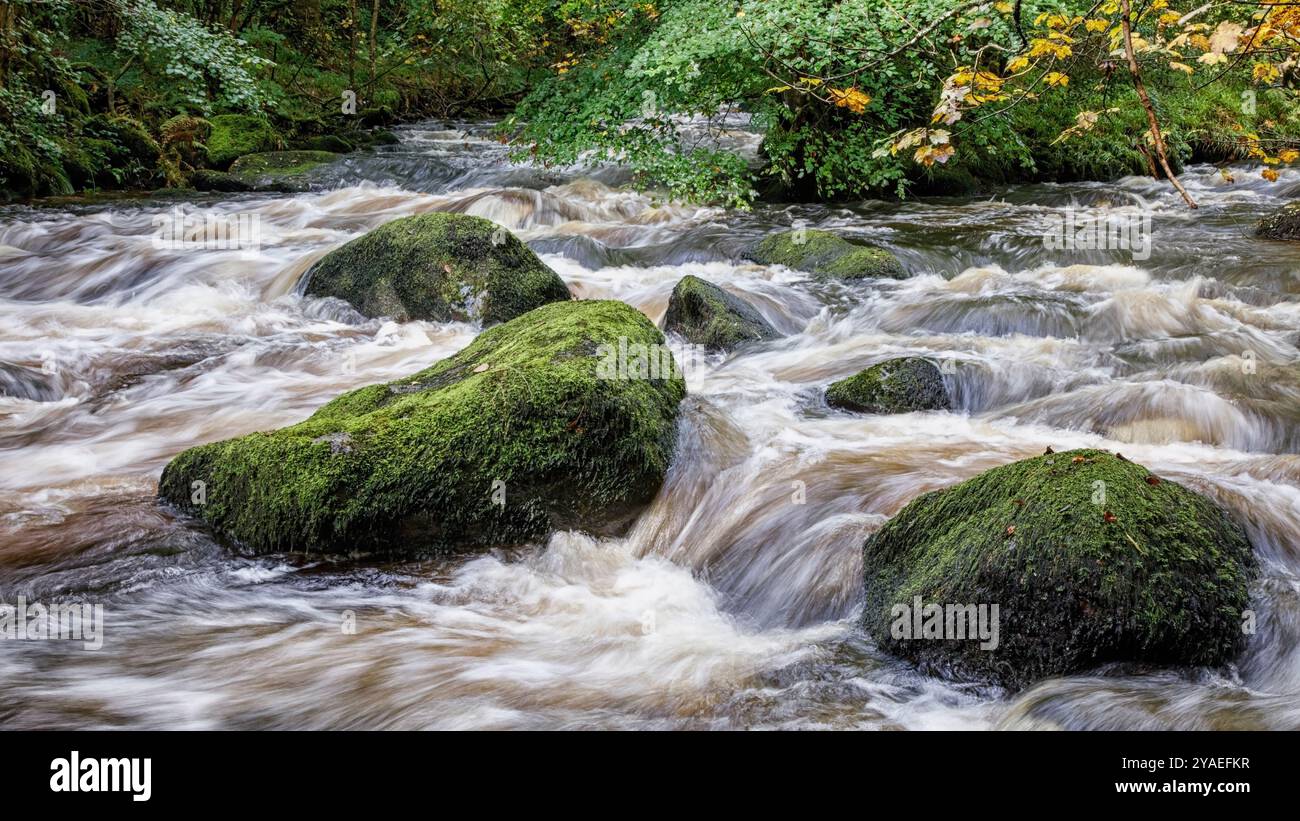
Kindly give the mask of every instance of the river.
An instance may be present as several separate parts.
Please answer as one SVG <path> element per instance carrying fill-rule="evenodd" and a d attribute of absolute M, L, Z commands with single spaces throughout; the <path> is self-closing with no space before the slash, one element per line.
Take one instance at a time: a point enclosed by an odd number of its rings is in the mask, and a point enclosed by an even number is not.
<path fill-rule="evenodd" d="M 1011 187 L 992 195 L 830 205 L 760 205 L 750 212 L 667 204 L 620 187 L 628 176 L 613 165 L 583 172 L 512 165 L 483 125 L 425 123 L 400 129 L 401 143 L 328 166 L 311 194 L 202 195 L 186 204 L 209 214 L 255 216 L 261 235 L 257 252 L 158 247 L 155 224 L 181 202 L 163 198 L 0 208 L 0 600 L 102 602 L 106 621 L 102 649 L 64 641 L 0 641 L 0 728 L 24 728 L 560 728 L 1300 728 L 1300 245 L 1253 239 L 1253 222 L 1300 189 L 1300 171 L 1268 184 L 1252 169 L 1189 168 L 1183 180 L 1202 208 L 1190 212 L 1168 185 L 1146 180 Z M 467 324 L 364 320 L 337 303 L 298 296 L 300 274 L 330 249 L 391 219 L 433 209 L 488 216 L 521 236 L 583 298 L 619 298 L 661 322 L 674 283 L 692 273 L 746 296 L 786 337 L 690 367 L 677 456 L 663 490 L 624 538 L 599 540 L 564 531 L 544 544 L 408 563 L 239 556 L 154 498 L 163 465 L 188 446 L 295 423 L 342 391 L 415 372 L 465 346 L 479 330 Z M 1245 525 L 1263 568 L 1251 595 L 1259 626 L 1235 666 L 1222 670 L 1105 670 L 1041 683 L 1021 693 L 930 678 L 880 651 L 857 623 L 863 538 L 917 495 L 1048 448 L 1111 448 L 1219 501 Z M 795 225 L 832 229 L 889 247 L 915 276 L 905 280 L 826 285 L 794 271 L 744 262 L 741 251 L 761 235 Z M 835 413 L 820 401 L 824 385 L 882 359 L 909 353 L 946 360 L 957 411 L 878 416 Z M 1143 248 L 1055 249 L 1043 237 L 1082 206 L 1142 218 Z M 755 137 L 738 131 L 726 138 L 752 151 Z"/>

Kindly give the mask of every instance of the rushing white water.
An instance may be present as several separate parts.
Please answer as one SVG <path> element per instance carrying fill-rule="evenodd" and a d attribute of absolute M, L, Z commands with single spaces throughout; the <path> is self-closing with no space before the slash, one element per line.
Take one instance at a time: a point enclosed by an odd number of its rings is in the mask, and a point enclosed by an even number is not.
<path fill-rule="evenodd" d="M 0 642 L 0 727 L 382 728 L 555 727 L 1300 727 L 1300 245 L 1254 240 L 1252 222 L 1300 188 L 1295 171 L 1271 186 L 1245 170 L 1229 183 L 1215 169 L 1192 169 L 1184 180 L 1203 207 L 1188 212 L 1172 192 L 1153 181 L 1013 187 L 993 197 L 863 203 L 855 207 L 763 206 L 749 213 L 673 205 L 622 188 L 619 168 L 580 173 L 508 165 L 503 148 L 476 129 L 407 128 L 401 145 L 331 166 L 314 194 L 204 197 L 193 206 L 219 216 L 255 215 L 262 231 L 257 252 L 157 248 L 154 221 L 177 205 L 169 199 L 5 209 L 0 226 L 0 600 L 103 602 L 108 621 L 102 650 L 64 642 Z M 623 540 L 559 532 L 545 545 L 419 562 L 310 563 L 298 557 L 242 558 L 154 501 L 157 476 L 170 457 L 192 445 L 295 422 L 346 389 L 406 375 L 462 348 L 479 330 L 469 325 L 365 320 L 340 303 L 297 295 L 300 275 L 327 250 L 396 216 L 446 209 L 492 218 L 531 244 L 580 297 L 622 299 L 660 321 L 674 283 L 692 273 L 746 296 L 787 337 L 709 360 L 689 373 L 677 458 L 663 490 Z M 1236 666 L 1226 671 L 1107 671 L 1042 683 L 1021 694 L 931 679 L 880 652 L 856 624 L 862 539 L 912 498 L 1047 447 L 1106 446 L 1217 499 L 1245 524 L 1264 568 L 1253 594 L 1260 628 Z M 892 248 L 916 276 L 906 280 L 824 285 L 794 271 L 744 262 L 741 250 L 760 235 L 799 223 L 868 238 Z M 823 386 L 876 361 L 911 352 L 949 360 L 957 412 L 870 416 L 832 412 L 820 401 Z M 1132 203 L 1135 194 L 1151 208 L 1149 258 L 1124 250 L 1052 251 L 1042 237 L 1071 206 Z"/>

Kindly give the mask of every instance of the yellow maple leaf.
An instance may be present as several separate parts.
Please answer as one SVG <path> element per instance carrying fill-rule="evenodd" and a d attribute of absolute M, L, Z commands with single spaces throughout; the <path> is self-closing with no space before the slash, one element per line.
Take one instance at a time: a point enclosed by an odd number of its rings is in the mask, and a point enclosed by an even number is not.
<path fill-rule="evenodd" d="M 1279 176 L 1277 171 L 1271 168 L 1266 168 L 1261 171 L 1261 176 L 1268 181 L 1273 182 L 1277 180 Z"/>

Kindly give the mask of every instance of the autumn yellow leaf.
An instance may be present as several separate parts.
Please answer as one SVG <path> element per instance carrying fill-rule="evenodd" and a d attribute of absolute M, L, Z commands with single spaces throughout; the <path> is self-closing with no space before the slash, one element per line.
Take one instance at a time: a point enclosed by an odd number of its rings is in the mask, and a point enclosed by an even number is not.
<path fill-rule="evenodd" d="M 1295 149 L 1284 149 L 1278 152 L 1278 158 L 1284 163 L 1290 164 L 1300 158 L 1300 152 Z"/>
<path fill-rule="evenodd" d="M 1261 176 L 1268 181 L 1273 182 L 1277 180 L 1279 176 L 1277 171 L 1271 168 L 1266 168 L 1261 171 Z"/>
<path fill-rule="evenodd" d="M 1064 86 L 1068 85 L 1069 77 L 1062 73 L 1053 71 L 1046 74 L 1043 81 L 1049 86 Z"/>

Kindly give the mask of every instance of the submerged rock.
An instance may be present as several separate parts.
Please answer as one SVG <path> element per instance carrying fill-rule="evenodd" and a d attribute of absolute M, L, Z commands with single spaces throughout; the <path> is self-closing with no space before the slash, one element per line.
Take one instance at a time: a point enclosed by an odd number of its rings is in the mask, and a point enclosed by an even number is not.
<path fill-rule="evenodd" d="M 865 624 L 885 650 L 918 663 L 928 671 L 995 682 L 1018 689 L 1040 679 L 1085 670 L 1104 662 L 1136 662 L 1163 665 L 1216 665 L 1229 661 L 1243 644 L 1242 620 L 1256 561 L 1241 528 L 1207 498 L 1117 455 L 1096 449 L 1047 454 L 995 468 L 953 487 L 928 493 L 910 503 L 864 544 Z M 966 615 L 991 622 L 981 637 L 963 638 L 955 618 L 958 607 L 983 605 L 984 613 L 965 607 Z"/>
<path fill-rule="evenodd" d="M 231 176 L 257 190 L 301 191 L 307 188 L 306 175 L 314 169 L 340 159 L 340 154 L 327 151 L 299 150 L 264 152 L 240 156 L 230 167 L 229 172 Z"/>
<path fill-rule="evenodd" d="M 854 243 L 827 231 L 804 229 L 797 229 L 768 236 L 748 253 L 750 258 L 762 264 L 779 264 L 829 279 L 840 280 L 853 280 L 878 277 L 904 278 L 908 275 L 898 260 L 889 251 L 873 246 Z"/>
<path fill-rule="evenodd" d="M 672 292 L 665 317 L 665 330 L 676 332 L 692 343 L 703 345 L 708 349 L 728 351 L 745 342 L 778 338 L 781 334 L 748 302 L 703 279 L 688 275 L 680 280 Z"/>
<path fill-rule="evenodd" d="M 513 234 L 484 218 L 439 212 L 393 220 L 329 253 L 307 272 L 306 295 L 335 297 L 347 301 L 368 317 L 388 316 L 398 320 L 479 321 L 485 324 L 509 320 L 544 304 L 571 299 L 566 284 Z"/>
<path fill-rule="evenodd" d="M 169 464 L 160 479 L 159 496 L 204 519 L 218 533 L 254 551 L 379 552 L 413 555 L 453 548 L 488 547 L 541 539 L 555 528 L 579 528 L 600 534 L 619 532 L 657 492 L 674 451 L 677 412 L 686 390 L 675 364 L 659 378 L 621 378 L 608 368 L 609 352 L 621 347 L 655 350 L 672 361 L 658 329 L 640 312 L 618 301 L 576 301 L 548 305 L 485 331 L 461 352 L 409 377 L 352 391 L 334 399 L 301 424 L 188 449 Z"/>
<path fill-rule="evenodd" d="M 953 405 L 938 367 L 928 360 L 920 357 L 906 357 L 886 361 L 868 368 L 851 377 L 831 384 L 826 391 L 826 401 L 830 406 L 853 411 L 884 414 L 950 409 Z"/>
<path fill-rule="evenodd" d="M 1285 205 L 1261 220 L 1257 226 L 1255 232 L 1256 236 L 1267 239 L 1290 240 L 1300 240 L 1300 202 L 1293 202 Z"/>

